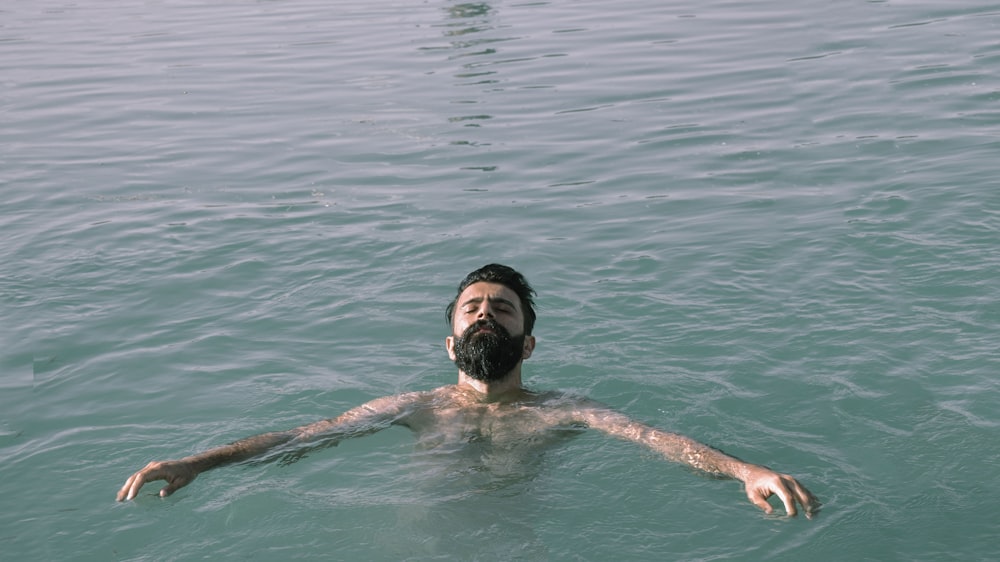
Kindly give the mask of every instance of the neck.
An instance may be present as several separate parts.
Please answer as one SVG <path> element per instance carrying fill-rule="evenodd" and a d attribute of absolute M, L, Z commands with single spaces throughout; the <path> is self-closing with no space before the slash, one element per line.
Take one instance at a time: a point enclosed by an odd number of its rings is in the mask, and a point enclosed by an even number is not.
<path fill-rule="evenodd" d="M 502 379 L 495 381 L 482 381 L 471 377 L 459 370 L 458 386 L 463 388 L 470 389 L 481 395 L 484 402 L 492 402 L 513 400 L 521 396 L 525 390 L 522 385 L 521 379 L 520 364 Z"/>

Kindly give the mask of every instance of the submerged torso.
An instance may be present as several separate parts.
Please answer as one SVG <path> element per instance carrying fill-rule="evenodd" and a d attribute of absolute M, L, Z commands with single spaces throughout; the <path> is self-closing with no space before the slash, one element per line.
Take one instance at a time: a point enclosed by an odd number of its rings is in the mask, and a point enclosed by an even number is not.
<path fill-rule="evenodd" d="M 412 430 L 417 441 L 411 467 L 426 482 L 438 481 L 447 489 L 471 491 L 510 490 L 509 486 L 528 483 L 537 476 L 544 453 L 582 431 L 582 426 L 572 422 L 572 405 L 576 401 L 557 393 L 538 394 L 525 392 L 517 400 L 486 403 L 457 386 L 448 386 L 422 394 L 396 423 Z"/>
<path fill-rule="evenodd" d="M 475 394 L 455 386 L 445 386 L 425 394 L 412 410 L 398 422 L 414 431 L 419 447 L 427 450 L 440 447 L 451 449 L 470 444 L 487 445 L 502 448 L 518 448 L 542 445 L 560 440 L 570 433 L 576 433 L 580 428 L 573 420 L 572 411 L 575 400 L 559 393 L 533 393 L 525 391 L 511 401 L 483 402 Z"/>

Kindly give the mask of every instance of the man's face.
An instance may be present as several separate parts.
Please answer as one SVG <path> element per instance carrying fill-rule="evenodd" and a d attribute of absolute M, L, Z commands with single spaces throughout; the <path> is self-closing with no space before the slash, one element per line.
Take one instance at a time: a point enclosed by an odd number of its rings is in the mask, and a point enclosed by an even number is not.
<path fill-rule="evenodd" d="M 462 372 L 476 379 L 490 382 L 501 380 L 524 359 L 529 357 L 534 346 L 534 337 L 524 335 L 524 315 L 518 295 L 504 285 L 480 281 L 469 286 L 458 297 L 452 322 L 453 334 L 446 341 L 449 355 Z"/>

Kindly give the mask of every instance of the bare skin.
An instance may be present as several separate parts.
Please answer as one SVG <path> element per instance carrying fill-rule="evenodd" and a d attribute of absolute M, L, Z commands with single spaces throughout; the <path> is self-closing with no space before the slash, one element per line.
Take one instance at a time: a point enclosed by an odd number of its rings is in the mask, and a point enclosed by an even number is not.
<path fill-rule="evenodd" d="M 472 438 L 488 438 L 497 444 L 563 428 L 591 428 L 644 446 L 671 460 L 714 476 L 731 478 L 743 481 L 748 499 L 766 513 L 774 512 L 767 498 L 777 496 L 790 517 L 796 515 L 800 505 L 809 518 L 819 508 L 819 501 L 793 477 L 736 458 L 687 437 L 648 426 L 590 400 L 554 392 L 534 393 L 521 386 L 521 362 L 497 382 L 482 382 L 460 371 L 458 383 L 429 391 L 407 393 L 375 399 L 338 416 L 290 430 L 261 434 L 177 460 L 152 462 L 128 478 L 117 494 L 117 501 L 132 500 L 146 483 L 158 480 L 167 481 L 159 493 L 162 498 L 189 484 L 201 473 L 212 468 L 273 455 L 297 457 L 314 448 L 333 446 L 345 439 L 370 434 L 397 424 L 411 429 L 422 446 L 429 447 L 467 442 Z M 514 334 L 523 330 L 524 318 L 517 295 L 504 285 L 482 282 L 470 285 L 460 296 L 453 320 L 453 334 L 446 339 L 446 348 L 454 360 L 455 337 L 480 318 L 493 318 Z M 534 337 L 526 336 L 521 360 L 529 358 L 535 346 Z"/>

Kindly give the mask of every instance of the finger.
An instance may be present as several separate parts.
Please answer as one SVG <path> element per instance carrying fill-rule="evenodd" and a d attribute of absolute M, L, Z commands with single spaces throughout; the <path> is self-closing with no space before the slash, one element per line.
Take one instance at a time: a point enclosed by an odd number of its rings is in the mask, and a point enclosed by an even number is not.
<path fill-rule="evenodd" d="M 177 480 L 171 481 L 165 486 L 161 489 L 159 493 L 160 497 L 166 497 L 170 495 L 180 488 L 186 485 L 187 483 L 186 481 Z"/>
<path fill-rule="evenodd" d="M 144 471 L 140 471 L 134 475 L 134 479 L 130 488 L 126 500 L 133 500 L 137 495 L 139 491 L 144 485 L 146 482 L 146 475 Z"/>
<path fill-rule="evenodd" d="M 773 508 L 766 499 L 766 496 L 757 490 L 748 489 L 747 492 L 748 499 L 755 505 L 767 514 L 773 513 Z"/>
<path fill-rule="evenodd" d="M 778 485 L 775 490 L 775 492 L 781 500 L 785 507 L 788 516 L 792 517 L 797 515 L 795 500 L 791 495 L 791 493 L 787 486 L 784 478 L 781 478 Z"/>
<path fill-rule="evenodd" d="M 128 492 L 131 487 L 132 482 L 136 475 L 133 475 L 128 478 L 123 486 L 117 493 L 116 497 L 116 501 L 120 502 L 126 499 Z"/>
<path fill-rule="evenodd" d="M 813 494 L 796 480 L 792 479 L 793 488 L 798 500 L 804 508 L 807 518 L 811 518 L 818 507 L 820 502 L 818 500 Z"/>

